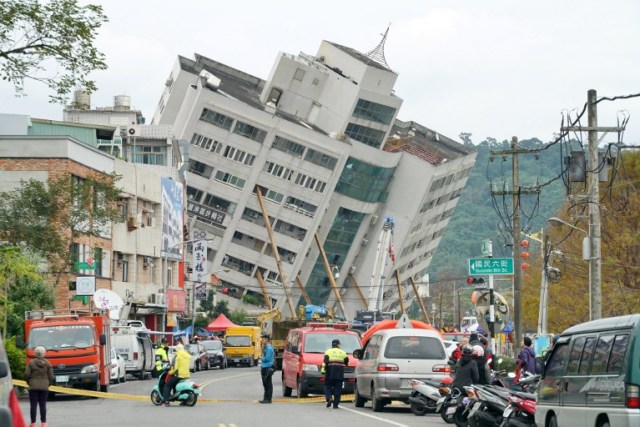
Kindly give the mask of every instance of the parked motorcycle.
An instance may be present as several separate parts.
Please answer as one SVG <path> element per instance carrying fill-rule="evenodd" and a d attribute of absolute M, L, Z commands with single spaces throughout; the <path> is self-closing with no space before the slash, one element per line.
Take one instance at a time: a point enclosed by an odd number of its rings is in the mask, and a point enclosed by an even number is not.
<path fill-rule="evenodd" d="M 436 412 L 440 413 L 441 416 L 444 421 L 449 424 L 453 424 L 454 420 L 453 418 L 457 408 L 458 404 L 458 399 L 461 395 L 461 391 L 456 388 L 442 388 L 441 391 L 442 396 L 440 398 L 437 402 L 436 407 Z"/>
<path fill-rule="evenodd" d="M 536 426 L 535 420 L 536 394 L 527 392 L 518 392 L 512 391 L 508 398 L 509 404 L 505 409 L 503 413 L 503 421 L 500 427 L 532 427 Z M 520 384 L 527 389 L 535 390 L 540 379 L 540 375 L 532 375 L 532 376 L 521 379 Z"/>
<path fill-rule="evenodd" d="M 509 390 L 502 387 L 491 385 L 473 385 L 478 400 L 469 413 L 468 418 L 469 427 L 490 427 L 499 426 L 503 420 L 503 414 L 508 405 Z"/>
<path fill-rule="evenodd" d="M 457 398 L 457 405 L 455 410 L 453 414 L 453 420 L 457 427 L 469 427 L 468 418 L 471 412 L 478 401 L 478 397 L 475 390 L 473 386 L 464 386 L 464 392 Z"/>
<path fill-rule="evenodd" d="M 434 413 L 437 409 L 437 404 L 443 393 L 445 394 L 449 392 L 448 386 L 452 381 L 451 377 L 444 377 L 441 382 L 437 383 L 432 381 L 427 380 L 423 381 L 419 380 L 411 380 L 410 384 L 413 390 L 408 400 L 409 401 L 411 410 L 415 415 L 422 416 L 428 413 Z"/>
<path fill-rule="evenodd" d="M 179 382 L 176 386 L 174 393 L 169 398 L 169 402 L 175 401 L 179 401 L 181 405 L 189 406 L 191 407 L 195 405 L 200 394 L 199 385 L 190 380 L 186 379 Z M 158 406 L 163 403 L 163 397 L 162 399 L 164 385 L 168 374 L 168 369 L 165 369 L 160 375 L 150 395 L 151 400 L 154 405 Z"/>

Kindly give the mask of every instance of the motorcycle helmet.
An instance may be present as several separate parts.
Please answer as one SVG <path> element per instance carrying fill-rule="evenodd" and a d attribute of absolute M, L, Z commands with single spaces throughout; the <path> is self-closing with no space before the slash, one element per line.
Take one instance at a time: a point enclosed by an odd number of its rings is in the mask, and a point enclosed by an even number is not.
<path fill-rule="evenodd" d="M 465 345 L 462 349 L 462 355 L 465 356 L 471 356 L 473 353 L 473 348 L 469 345 Z"/>
<path fill-rule="evenodd" d="M 478 357 L 483 357 L 484 355 L 484 350 L 482 346 L 478 345 L 474 345 L 472 348 L 473 356 Z"/>

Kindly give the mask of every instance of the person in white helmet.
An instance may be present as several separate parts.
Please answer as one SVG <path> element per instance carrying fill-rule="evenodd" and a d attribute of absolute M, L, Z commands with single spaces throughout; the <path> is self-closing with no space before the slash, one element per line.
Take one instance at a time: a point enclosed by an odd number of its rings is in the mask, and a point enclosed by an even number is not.
<path fill-rule="evenodd" d="M 477 384 L 489 384 L 490 376 L 490 372 L 487 365 L 487 360 L 484 353 L 484 349 L 481 345 L 477 344 L 472 346 L 473 352 L 473 358 L 477 363 L 479 378 Z"/>

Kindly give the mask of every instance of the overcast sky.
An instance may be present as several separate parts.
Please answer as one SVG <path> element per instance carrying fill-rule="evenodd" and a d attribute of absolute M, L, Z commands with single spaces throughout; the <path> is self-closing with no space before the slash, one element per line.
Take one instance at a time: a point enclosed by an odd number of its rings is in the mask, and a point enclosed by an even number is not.
<path fill-rule="evenodd" d="M 195 52 L 263 79 L 267 78 L 278 52 L 315 54 L 322 40 L 332 41 L 366 53 L 378 45 L 387 26 L 391 24 L 385 50 L 387 64 L 399 74 L 394 93 L 405 101 L 398 116 L 402 120 L 412 120 L 457 140 L 461 132 L 471 132 L 474 144 L 490 137 L 502 140 L 517 136 L 521 139 L 536 137 L 547 142 L 559 131 L 563 111 L 582 110 L 589 89 L 597 89 L 598 97 L 640 94 L 640 0 L 539 0 L 526 2 L 481 0 L 321 1 L 237 1 L 94 0 L 102 5 L 110 21 L 102 29 L 96 45 L 106 55 L 109 70 L 93 74 L 99 89 L 91 98 L 92 108 L 113 106 L 113 95 L 130 95 L 133 107 L 142 111 L 149 124 L 177 55 L 192 57 Z M 15 99 L 12 87 L 0 80 L 0 112 L 28 114 L 34 117 L 58 120 L 62 119 L 62 106 L 48 103 L 46 87 L 35 83 L 27 85 L 29 96 Z M 631 116 L 624 139 L 627 144 L 640 145 L 640 97 L 631 100 L 599 103 L 598 109 L 599 126 L 615 126 L 619 110 L 627 110 Z M 605 142 L 615 142 L 615 135 L 609 135 Z"/>

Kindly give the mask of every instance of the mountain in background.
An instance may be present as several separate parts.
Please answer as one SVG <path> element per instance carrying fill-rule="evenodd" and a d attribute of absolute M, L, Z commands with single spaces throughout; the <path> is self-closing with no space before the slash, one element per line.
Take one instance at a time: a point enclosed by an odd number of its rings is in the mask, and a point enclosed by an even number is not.
<path fill-rule="evenodd" d="M 491 239 L 493 243 L 493 257 L 512 257 L 512 196 L 491 196 L 491 189 L 511 191 L 512 187 L 512 155 L 491 156 L 491 150 L 509 150 L 511 144 L 507 141 L 500 142 L 490 137 L 475 147 L 478 152 L 475 166 L 462 193 L 459 202 L 436 252 L 430 268 L 430 280 L 433 284 L 443 280 L 458 278 L 466 278 L 468 274 L 468 258 L 481 256 L 480 245 L 483 240 Z M 565 153 L 561 152 L 562 144 L 551 145 L 546 148 L 544 143 L 537 139 L 519 141 L 518 147 L 541 151 L 534 153 L 519 155 L 519 175 L 521 188 L 541 185 L 539 194 L 521 195 L 521 228 L 526 233 L 535 233 L 545 226 L 548 218 L 554 216 L 566 199 L 565 184 L 561 178 Z M 465 145 L 471 145 L 467 139 Z"/>

